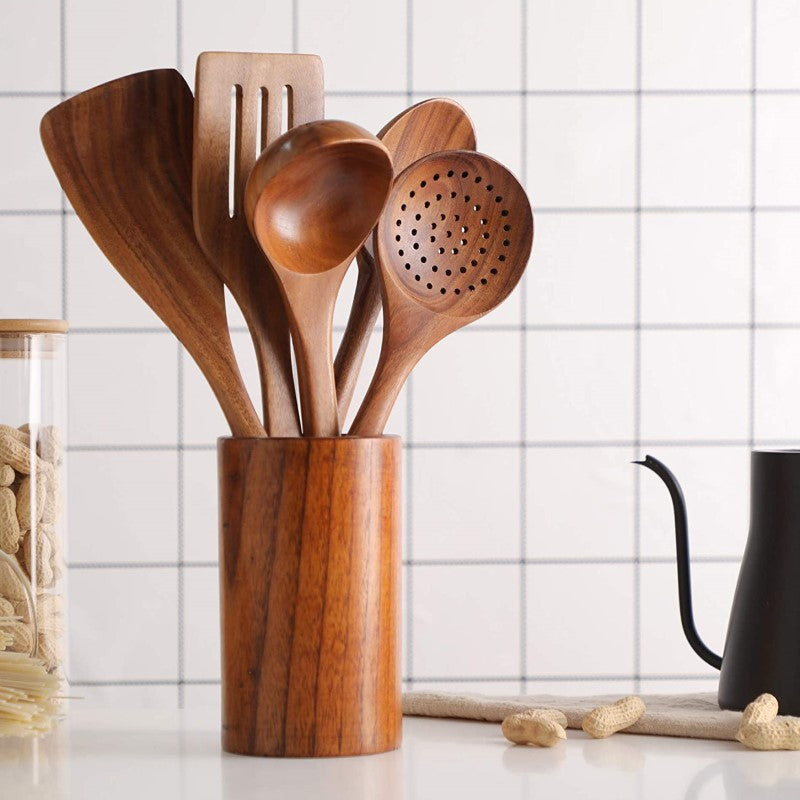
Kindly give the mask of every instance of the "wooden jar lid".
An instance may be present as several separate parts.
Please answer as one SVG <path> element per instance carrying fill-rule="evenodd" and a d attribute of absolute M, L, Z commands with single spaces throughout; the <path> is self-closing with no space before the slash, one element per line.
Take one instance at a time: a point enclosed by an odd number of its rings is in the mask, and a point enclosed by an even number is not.
<path fill-rule="evenodd" d="M 68 324 L 65 320 L 47 319 L 0 319 L 0 359 L 20 359 L 24 360 L 39 359 L 51 359 L 57 357 L 63 348 L 61 339 L 50 338 L 54 335 L 62 335 L 68 332 Z M 43 337 L 36 339 L 32 339 L 28 337 Z"/>
<path fill-rule="evenodd" d="M 68 324 L 66 320 L 50 319 L 0 319 L 0 334 L 18 334 L 22 335 L 35 334 L 65 334 L 68 330 Z"/>

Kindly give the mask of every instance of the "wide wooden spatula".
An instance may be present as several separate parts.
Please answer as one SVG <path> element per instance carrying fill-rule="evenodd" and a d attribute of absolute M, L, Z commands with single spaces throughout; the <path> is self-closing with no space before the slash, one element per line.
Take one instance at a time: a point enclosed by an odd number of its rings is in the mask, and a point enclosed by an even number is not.
<path fill-rule="evenodd" d="M 219 402 L 234 435 L 256 437 L 266 435 L 245 388 L 232 349 L 226 318 L 223 285 L 196 241 L 192 225 L 191 192 L 193 101 L 190 89 L 178 71 L 167 69 L 138 73 L 102 85 L 76 95 L 50 110 L 42 120 L 41 134 L 44 147 L 64 191 L 90 234 L 114 267 L 180 340 L 203 372 Z"/>
<path fill-rule="evenodd" d="M 289 328 L 281 296 L 272 271 L 264 265 L 264 256 L 249 231 L 244 212 L 244 187 L 259 154 L 288 128 L 324 117 L 323 69 L 321 59 L 316 55 L 202 52 L 197 60 L 194 141 L 193 186 L 194 229 L 201 245 L 241 309 L 252 336 L 260 372 L 265 423 L 270 436 L 297 436 L 300 428 L 292 374 Z"/>

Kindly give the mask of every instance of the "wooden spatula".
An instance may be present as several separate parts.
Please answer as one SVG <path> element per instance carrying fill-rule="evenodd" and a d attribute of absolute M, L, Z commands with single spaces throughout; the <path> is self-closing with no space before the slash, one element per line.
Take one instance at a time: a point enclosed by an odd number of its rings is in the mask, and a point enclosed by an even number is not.
<path fill-rule="evenodd" d="M 245 388 L 233 354 L 225 310 L 223 285 L 197 243 L 192 226 L 191 187 L 193 100 L 189 87 L 177 71 L 167 69 L 137 73 L 85 91 L 51 109 L 42 120 L 41 135 L 45 150 L 64 191 L 90 234 L 116 269 L 182 342 L 206 377 L 221 406 L 234 436 L 257 437 L 266 435 Z"/>
<path fill-rule="evenodd" d="M 385 125 L 378 135 L 391 154 L 396 176 L 417 160 L 432 153 L 447 150 L 474 150 L 476 146 L 476 134 L 471 120 L 464 109 L 455 101 L 445 98 L 433 98 L 419 103 L 406 109 Z M 381 306 L 380 282 L 375 267 L 371 236 L 357 255 L 359 274 L 349 317 L 335 360 L 335 368 L 339 418 L 343 425 L 353 396 L 362 362 Z"/>
<path fill-rule="evenodd" d="M 292 374 L 288 323 L 281 296 L 272 271 L 264 263 L 264 256 L 250 234 L 244 214 L 244 186 L 259 154 L 282 133 L 284 87 L 288 127 L 320 119 L 324 113 L 323 71 L 321 59 L 313 55 L 205 52 L 197 60 L 193 174 L 193 212 L 196 237 L 243 312 L 254 342 L 261 380 L 265 423 L 270 436 L 298 436 L 300 427 Z"/>

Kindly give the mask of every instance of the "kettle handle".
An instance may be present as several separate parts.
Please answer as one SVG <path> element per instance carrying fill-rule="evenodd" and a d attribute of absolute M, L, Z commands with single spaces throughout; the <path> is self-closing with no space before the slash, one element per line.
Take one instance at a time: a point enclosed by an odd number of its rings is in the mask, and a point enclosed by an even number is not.
<path fill-rule="evenodd" d="M 634 461 L 633 463 L 644 466 L 658 475 L 668 488 L 674 510 L 680 616 L 685 637 L 694 651 L 707 663 L 717 669 L 721 668 L 723 658 L 709 649 L 701 639 L 696 629 L 692 607 L 687 515 L 685 500 L 680 486 L 674 474 L 660 461 L 648 455 L 643 461 Z"/>

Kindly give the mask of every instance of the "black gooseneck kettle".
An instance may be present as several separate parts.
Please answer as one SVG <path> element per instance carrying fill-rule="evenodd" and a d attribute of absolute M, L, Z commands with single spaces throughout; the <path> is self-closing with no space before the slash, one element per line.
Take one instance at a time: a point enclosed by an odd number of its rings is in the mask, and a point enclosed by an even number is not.
<path fill-rule="evenodd" d="M 683 493 L 675 476 L 663 463 L 650 456 L 636 462 L 655 472 L 668 487 L 674 509 L 680 613 L 683 630 L 690 645 L 703 660 L 721 671 L 718 694 L 719 706 L 724 709 L 741 710 L 761 693 L 768 692 L 778 698 L 781 714 L 800 715 L 800 451 L 778 451 L 756 450 L 751 453 L 751 501 L 750 528 L 733 601 L 723 657 L 712 652 L 698 636 L 692 612 L 687 514 Z"/>

